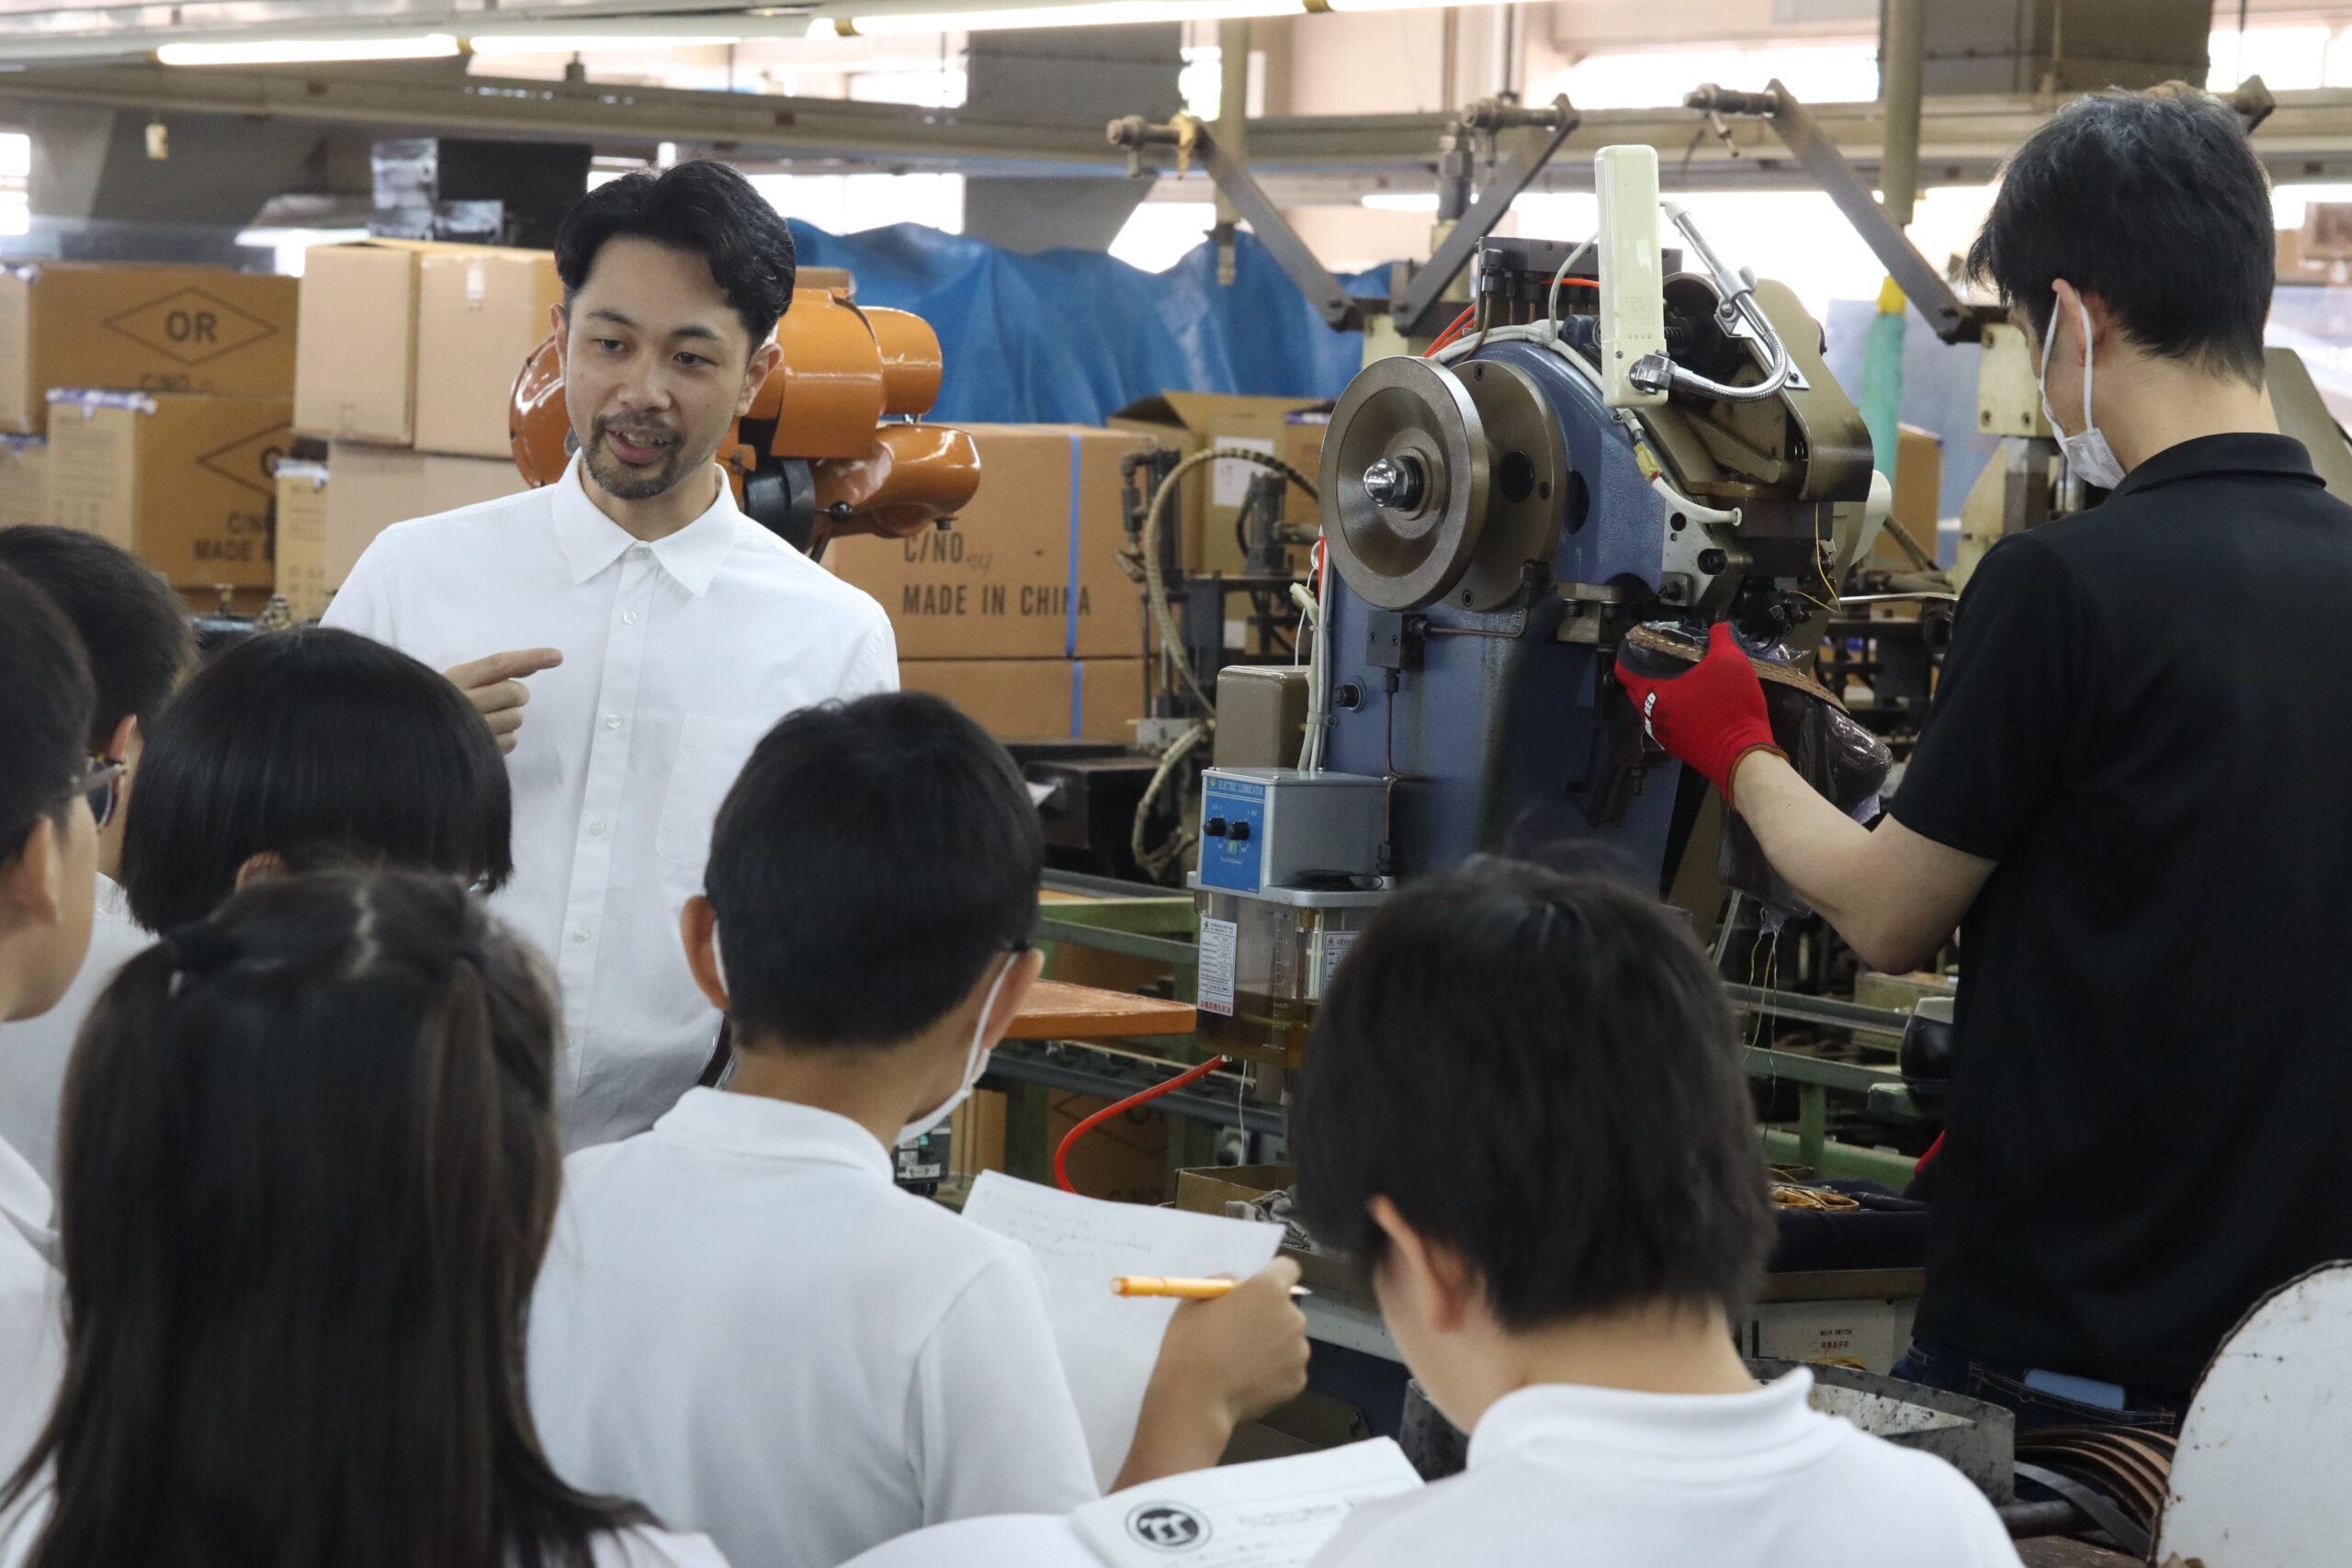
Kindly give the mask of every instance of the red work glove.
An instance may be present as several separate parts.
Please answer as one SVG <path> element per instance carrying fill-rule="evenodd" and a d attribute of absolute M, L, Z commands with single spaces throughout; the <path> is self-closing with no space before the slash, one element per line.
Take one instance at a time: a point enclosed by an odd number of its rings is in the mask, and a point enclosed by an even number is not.
<path fill-rule="evenodd" d="M 1664 750 L 1709 778 L 1730 804 L 1732 775 L 1742 757 L 1759 749 L 1785 756 L 1774 740 L 1761 684 L 1726 623 L 1718 622 L 1712 629 L 1707 655 L 1683 673 L 1661 679 L 1639 674 L 1619 659 L 1615 671 L 1631 696 L 1649 737 Z"/>

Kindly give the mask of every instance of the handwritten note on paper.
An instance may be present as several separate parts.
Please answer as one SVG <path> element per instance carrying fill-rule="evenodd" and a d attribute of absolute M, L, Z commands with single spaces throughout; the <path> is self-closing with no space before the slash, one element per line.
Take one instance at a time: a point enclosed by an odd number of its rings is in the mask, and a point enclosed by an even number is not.
<path fill-rule="evenodd" d="M 1070 1517 L 1080 1535 L 1111 1568 L 1301 1568 L 1335 1535 L 1353 1507 L 1416 1489 L 1422 1482 L 1396 1443 L 1385 1438 L 1285 1458 L 1193 1472 L 1135 1487 L 1078 1508 Z"/>
<path fill-rule="evenodd" d="M 1090 1199 L 988 1171 L 976 1179 L 962 1213 L 967 1221 L 1028 1246 L 1043 1268 L 1057 1344 L 1067 1370 L 1099 1483 L 1107 1488 L 1119 1473 L 1132 1442 L 1142 1398 L 1176 1302 L 1114 1296 L 1110 1280 L 1118 1274 L 1249 1277 L 1271 1263 L 1281 1240 L 1282 1227 L 1173 1210 Z"/>

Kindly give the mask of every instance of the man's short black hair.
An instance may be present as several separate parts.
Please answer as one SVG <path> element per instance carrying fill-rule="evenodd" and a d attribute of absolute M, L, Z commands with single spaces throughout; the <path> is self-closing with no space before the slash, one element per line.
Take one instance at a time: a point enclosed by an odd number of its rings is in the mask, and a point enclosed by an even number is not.
<path fill-rule="evenodd" d="M 42 592 L 9 568 L 0 564 L 0 865 L 14 860 L 40 818 L 70 805 L 72 789 L 85 770 L 95 701 L 94 684 L 78 637 L 62 614 Z"/>
<path fill-rule="evenodd" d="M 2082 97 L 2060 109 L 2010 156 L 1994 206 L 1967 256 L 1970 275 L 1995 284 L 2006 303 L 2022 308 L 2041 335 L 2050 332 L 2055 278 L 2103 301 L 2131 340 L 2151 352 L 2261 385 L 2263 377 L 2263 331 L 2275 284 L 2276 238 L 2267 179 L 2233 111 L 2210 94 L 2174 86 L 2136 93 L 2110 92 Z"/>
<path fill-rule="evenodd" d="M 950 704 L 926 694 L 881 694 L 788 716 L 761 740 L 717 815 L 705 883 L 715 909 L 737 1041 L 754 1045 L 769 1040 L 796 1047 L 888 1045 L 911 1038 L 946 1016 L 1003 953 L 1025 943 L 1034 922 L 1045 851 L 1035 809 L 1019 771 L 1002 748 Z"/>
<path fill-rule="evenodd" d="M 796 251 L 789 226 L 770 202 L 735 168 L 714 160 L 694 160 L 658 174 L 640 170 L 610 181 L 591 192 L 566 213 L 555 241 L 554 254 L 568 308 L 585 283 L 603 245 L 615 238 L 639 238 L 702 257 L 747 331 L 753 352 L 765 343 L 789 305 L 797 275 Z"/>
<path fill-rule="evenodd" d="M 1497 1319 L 1515 1330 L 1653 1304 L 1739 1307 L 1759 1283 L 1772 1237 L 1764 1168 L 1729 1011 L 1707 960 L 1676 914 L 1616 882 L 1487 859 L 1406 888 L 1380 908 L 1333 978 L 1310 1034 L 1292 1124 L 1300 1218 L 1316 1238 L 1370 1273 L 1385 1248 L 1367 1201 L 1384 1195 L 1421 1235 L 1454 1249 L 1480 1278 Z"/>
<path fill-rule="evenodd" d="M 120 878 L 133 918 L 153 931 L 209 916 L 235 889 L 239 871 L 254 854 L 275 853 L 288 871 L 351 866 L 437 872 L 496 888 L 512 874 L 510 783 L 497 744 L 474 707 L 445 676 L 404 653 L 345 630 L 308 626 L 251 636 L 212 655 L 164 709 L 141 755 L 136 805 L 126 819 Z"/>
<path fill-rule="evenodd" d="M 83 530 L 32 525 L 0 527 L 0 560 L 47 593 L 79 633 L 96 682 L 96 705 L 88 746 L 92 753 L 103 753 L 123 717 L 136 717 L 142 734 L 153 730 L 158 714 L 195 660 L 195 644 L 188 608 L 160 575 L 119 547 Z"/>

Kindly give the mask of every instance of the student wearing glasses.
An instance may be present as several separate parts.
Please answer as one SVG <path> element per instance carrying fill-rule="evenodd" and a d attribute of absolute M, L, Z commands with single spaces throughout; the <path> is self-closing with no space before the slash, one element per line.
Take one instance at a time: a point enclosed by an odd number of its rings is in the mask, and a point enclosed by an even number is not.
<path fill-rule="evenodd" d="M 153 932 L 207 915 L 238 888 L 262 876 L 339 865 L 383 866 L 440 873 L 491 891 L 510 874 L 508 780 L 494 739 L 459 691 L 440 674 L 405 654 L 355 634 L 308 626 L 249 638 L 215 655 L 186 685 L 157 723 L 142 761 L 138 809 L 130 816 L 121 874 L 130 913 Z"/>
<path fill-rule="evenodd" d="M 84 961 L 92 925 L 97 833 L 86 803 L 90 791 L 107 788 L 112 766 L 91 767 L 85 751 L 96 698 L 87 662 L 73 628 L 47 597 L 11 570 L 0 566 L 0 1021 L 28 1020 L 47 1011 L 63 996 Z M 57 1382 L 61 1361 L 60 1320 L 48 1188 L 5 1140 L 0 1138 L 0 1467 L 12 1466 L 25 1454 Z"/>
<path fill-rule="evenodd" d="M 195 662 L 195 646 L 187 607 L 158 574 L 119 547 L 83 530 L 37 525 L 0 527 L 0 566 L 9 567 L 51 599 L 78 634 L 93 675 L 97 705 L 86 744 L 96 760 L 120 764 L 121 773 L 91 797 L 97 828 L 95 918 L 88 953 L 66 995 L 42 1018 L 0 1026 L 0 1134 L 45 1180 L 53 1184 L 57 1111 L 68 1054 L 80 1023 L 113 973 L 149 940 L 132 919 L 119 879 L 129 799 L 145 743 L 166 701 Z"/>

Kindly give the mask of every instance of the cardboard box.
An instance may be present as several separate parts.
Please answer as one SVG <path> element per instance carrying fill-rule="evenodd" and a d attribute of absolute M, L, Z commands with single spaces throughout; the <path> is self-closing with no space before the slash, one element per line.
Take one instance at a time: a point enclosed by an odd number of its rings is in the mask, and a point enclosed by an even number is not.
<path fill-rule="evenodd" d="M 493 457 L 507 451 L 507 399 L 524 359 L 548 332 L 548 306 L 561 299 L 550 255 L 538 252 L 378 240 L 309 250 L 300 286 L 301 354 L 295 383 L 297 431 L 322 438 Z"/>
<path fill-rule="evenodd" d="M 1898 444 L 1890 522 L 1901 525 L 1911 537 L 1932 558 L 1936 550 L 1940 497 L 1942 443 L 1938 435 L 1918 426 L 1898 425 Z M 1915 561 L 1889 532 L 1883 530 L 1870 553 L 1870 559 L 1905 571 L 1917 570 Z"/>
<path fill-rule="evenodd" d="M 37 434 L 45 429 L 47 391 L 53 388 L 93 388 L 283 397 L 292 389 L 296 354 L 297 280 L 204 267 L 42 263 L 0 269 L 0 429 Z"/>
<path fill-rule="evenodd" d="M 47 444 L 42 436 L 0 435 L 0 525 L 45 523 L 48 514 L 46 484 Z"/>
<path fill-rule="evenodd" d="M 217 584 L 268 590 L 275 582 L 269 522 L 277 462 L 292 448 L 289 399 L 132 392 L 57 391 L 49 394 L 48 518 L 51 524 L 88 529 L 137 554 L 177 588 L 204 590 Z"/>
<path fill-rule="evenodd" d="M 1313 459 L 1302 465 L 1293 454 L 1304 450 L 1309 425 L 1295 435 L 1288 427 L 1291 414 L 1303 412 L 1329 414 L 1330 405 L 1302 398 L 1270 398 L 1170 390 L 1129 405 L 1105 422 L 1109 428 L 1151 434 L 1159 444 L 1189 455 L 1211 446 L 1245 448 L 1282 457 L 1314 479 L 1320 456 L 1320 431 L 1312 434 Z M 1240 572 L 1244 558 L 1233 525 L 1251 479 L 1268 470 L 1240 459 L 1214 463 L 1205 478 L 1188 479 L 1176 504 L 1182 529 L 1182 560 L 1192 570 Z M 1286 519 L 1313 522 L 1316 507 L 1293 487 L 1285 507 Z"/>
<path fill-rule="evenodd" d="M 1071 426 L 970 424 L 982 464 L 980 488 L 952 526 L 903 540 L 844 537 L 829 546 L 824 563 L 839 576 L 873 595 L 891 616 L 902 660 L 1139 658 L 1143 648 L 1142 592 L 1116 559 L 1125 544 L 1120 513 L 1119 458 L 1148 442 L 1141 435 Z"/>
<path fill-rule="evenodd" d="M 527 488 L 512 461 L 456 457 L 336 441 L 330 449 L 323 550 L 325 584 L 330 592 L 341 586 L 370 541 L 391 524 L 437 513 L 519 492 Z"/>
<path fill-rule="evenodd" d="M 948 699 L 1001 741 L 1069 738 L 1128 743 L 1134 739 L 1133 721 L 1143 715 L 1143 659 L 1082 660 L 1046 659 L 1042 660 L 909 660 L 899 665 L 901 689 L 930 693 Z"/>
<path fill-rule="evenodd" d="M 323 614 L 329 596 L 325 568 L 326 495 L 330 470 L 324 463 L 287 461 L 279 463 L 276 474 L 276 594 L 284 600 L 296 622 L 314 620 Z"/>

